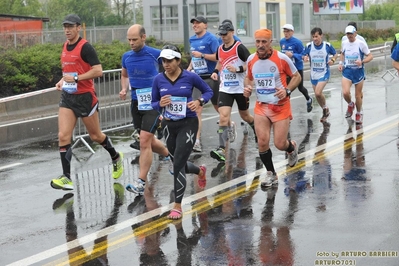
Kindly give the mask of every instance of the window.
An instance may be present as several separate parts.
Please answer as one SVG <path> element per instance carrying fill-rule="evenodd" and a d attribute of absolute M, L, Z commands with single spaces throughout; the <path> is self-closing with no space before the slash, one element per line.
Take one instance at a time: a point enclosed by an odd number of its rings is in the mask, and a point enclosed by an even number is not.
<path fill-rule="evenodd" d="M 219 4 L 217 3 L 212 3 L 210 4 L 198 4 L 196 5 L 197 9 L 197 16 L 204 16 L 208 21 L 208 28 L 217 28 L 220 22 L 219 21 Z M 196 17 L 195 16 L 195 6 L 191 4 L 189 10 L 190 8 L 190 18 Z"/>
<path fill-rule="evenodd" d="M 303 24 L 303 4 L 292 4 L 292 19 L 294 28 L 296 33 L 304 33 Z"/>
<path fill-rule="evenodd" d="M 250 9 L 250 3 L 236 3 L 236 17 L 235 34 L 239 36 L 249 36 L 250 32 L 249 33 L 250 15 L 249 13 Z"/>
<path fill-rule="evenodd" d="M 176 5 L 172 5 L 170 6 L 162 6 L 162 14 L 163 30 L 171 31 L 172 30 L 178 30 L 178 6 Z M 151 14 L 152 26 L 154 31 L 159 31 L 161 30 L 160 26 L 160 16 L 159 7 L 155 6 L 151 7 Z"/>

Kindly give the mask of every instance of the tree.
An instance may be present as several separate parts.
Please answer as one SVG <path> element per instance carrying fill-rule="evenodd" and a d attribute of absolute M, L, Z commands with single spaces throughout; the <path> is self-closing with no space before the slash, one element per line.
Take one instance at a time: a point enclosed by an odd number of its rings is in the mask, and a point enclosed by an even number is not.
<path fill-rule="evenodd" d="M 368 6 L 363 15 L 359 16 L 361 20 L 395 20 L 396 24 L 399 24 L 399 4 L 397 0 L 391 1 L 389 0 L 384 3 L 378 4 L 372 4 Z"/>
<path fill-rule="evenodd" d="M 0 7 L 1 13 L 13 15 L 28 16 L 41 16 L 43 15 L 40 10 L 41 10 L 41 5 L 38 0 L 23 0 L 25 1 L 17 0 L 0 0 Z"/>
<path fill-rule="evenodd" d="M 103 21 L 107 13 L 108 4 L 106 0 L 87 0 L 83 1 L 75 0 L 48 0 L 47 5 L 48 13 L 48 17 L 51 19 L 49 24 L 50 28 L 62 28 L 62 22 L 65 16 L 72 13 L 79 15 L 83 23 L 84 23 L 88 26 L 98 25 L 98 21 Z"/>

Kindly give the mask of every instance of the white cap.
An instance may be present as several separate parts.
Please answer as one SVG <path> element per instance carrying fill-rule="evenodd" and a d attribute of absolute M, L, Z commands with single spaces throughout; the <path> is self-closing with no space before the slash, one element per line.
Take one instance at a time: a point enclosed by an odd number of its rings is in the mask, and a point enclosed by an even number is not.
<path fill-rule="evenodd" d="M 161 52 L 159 58 L 158 56 L 158 60 L 160 58 L 165 58 L 170 60 L 171 59 L 177 58 L 181 58 L 181 54 L 180 53 L 175 51 L 171 49 L 163 49 Z"/>
<path fill-rule="evenodd" d="M 294 28 L 292 24 L 285 24 L 282 28 L 282 29 L 286 29 L 294 31 Z"/>
<path fill-rule="evenodd" d="M 351 33 L 352 34 L 356 32 L 356 28 L 354 26 L 350 25 L 345 28 L 345 33 Z"/>

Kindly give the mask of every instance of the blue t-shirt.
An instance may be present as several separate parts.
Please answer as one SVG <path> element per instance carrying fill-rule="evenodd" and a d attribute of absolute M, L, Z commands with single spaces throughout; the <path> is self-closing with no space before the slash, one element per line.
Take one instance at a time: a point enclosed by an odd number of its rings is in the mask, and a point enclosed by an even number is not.
<path fill-rule="evenodd" d="M 155 76 L 159 73 L 159 67 L 162 63 L 161 59 L 158 59 L 161 51 L 158 49 L 153 48 L 145 45 L 141 50 L 137 52 L 133 51 L 129 51 L 123 54 L 122 59 L 122 67 L 126 69 L 129 79 L 130 85 L 132 89 L 131 96 L 132 100 L 138 100 L 134 89 L 148 88 L 152 88 L 153 81 Z"/>
<path fill-rule="evenodd" d="M 304 46 L 300 40 L 294 37 L 292 37 L 287 40 L 288 39 L 283 38 L 280 40 L 280 44 L 281 52 L 284 53 L 288 51 L 289 52 L 293 53 L 293 57 L 289 59 L 291 59 L 298 70 L 303 70 L 303 63 L 302 54 L 304 50 Z"/>
<path fill-rule="evenodd" d="M 396 45 L 393 50 L 391 56 L 391 57 L 394 61 L 398 61 L 399 63 L 399 45 Z"/>
<path fill-rule="evenodd" d="M 219 43 L 215 35 L 207 31 L 203 36 L 199 38 L 195 35 L 189 38 L 190 46 L 190 51 L 196 51 L 200 52 L 204 54 L 215 54 L 219 46 Z M 196 58 L 192 57 L 193 68 L 197 74 L 201 75 L 206 74 L 212 74 L 217 62 L 204 59 Z M 205 61 L 207 67 L 201 70 L 201 68 L 196 68 L 193 63 L 198 63 L 203 66 Z"/>
<path fill-rule="evenodd" d="M 176 97 L 186 97 L 186 103 L 191 102 L 192 100 L 192 92 L 194 87 L 200 90 L 205 103 L 209 101 L 213 95 L 213 91 L 205 81 L 195 73 L 186 70 L 182 70 L 182 72 L 178 78 L 173 82 L 172 82 L 166 77 L 165 73 L 161 73 L 156 76 L 153 83 L 152 90 L 152 99 L 151 103 L 154 110 L 163 111 L 162 109 L 166 109 L 160 107 L 159 102 L 162 96 L 169 95 Z M 197 116 L 195 111 L 191 111 L 187 106 L 185 112 L 185 117 L 195 117 Z M 178 120 L 176 119 L 170 118 L 173 120 Z"/>

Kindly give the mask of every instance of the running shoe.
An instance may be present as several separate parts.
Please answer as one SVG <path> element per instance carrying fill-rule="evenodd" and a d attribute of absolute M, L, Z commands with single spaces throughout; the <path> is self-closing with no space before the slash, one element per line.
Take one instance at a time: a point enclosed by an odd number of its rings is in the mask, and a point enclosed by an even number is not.
<path fill-rule="evenodd" d="M 325 122 L 326 122 L 328 117 L 329 117 L 330 114 L 329 109 L 328 107 L 324 107 L 323 110 L 323 115 L 321 119 L 320 118 L 320 122 L 324 123 Z"/>
<path fill-rule="evenodd" d="M 211 173 L 211 177 L 215 177 L 219 175 L 221 171 L 224 171 L 225 167 L 225 163 L 223 162 L 219 162 L 216 167 L 212 169 Z M 399 145 L 398 146 L 399 148 Z"/>
<path fill-rule="evenodd" d="M 196 142 L 193 147 L 193 151 L 196 152 L 202 152 L 202 150 L 200 142 Z"/>
<path fill-rule="evenodd" d="M 294 146 L 294 151 L 293 151 L 290 153 L 288 153 L 288 163 L 290 167 L 291 167 L 295 166 L 298 160 L 298 147 L 296 141 L 292 140 L 291 141 L 291 142 Z"/>
<path fill-rule="evenodd" d="M 131 149 L 132 148 L 138 150 L 140 150 L 140 142 L 138 141 L 136 141 L 130 144 Z"/>
<path fill-rule="evenodd" d="M 356 125 L 357 124 L 362 124 L 363 118 L 363 114 L 361 113 L 356 113 L 355 118 Z"/>
<path fill-rule="evenodd" d="M 269 188 L 273 186 L 277 186 L 278 184 L 278 179 L 277 175 L 272 173 L 271 171 L 267 171 L 265 181 L 262 181 L 261 183 L 261 187 L 264 188 Z"/>
<path fill-rule="evenodd" d="M 169 164 L 168 169 L 170 174 L 173 175 L 174 175 L 174 165 L 172 160 L 169 160 Z"/>
<path fill-rule="evenodd" d="M 131 136 L 135 141 L 140 141 L 140 137 L 139 132 L 137 129 L 135 129 Z"/>
<path fill-rule="evenodd" d="M 126 190 L 128 190 L 128 191 L 139 195 L 143 195 L 144 194 L 145 186 L 145 182 L 140 179 L 138 179 L 134 181 L 133 184 L 129 184 L 126 186 Z"/>
<path fill-rule="evenodd" d="M 243 130 L 243 134 L 246 135 L 247 135 L 249 134 L 248 125 L 249 127 L 248 123 L 244 122 L 246 121 L 241 121 L 241 125 Z"/>
<path fill-rule="evenodd" d="M 235 140 L 237 136 L 236 125 L 234 121 L 231 121 L 231 124 L 229 132 L 229 139 L 230 143 L 233 143 Z"/>
<path fill-rule="evenodd" d="M 123 153 L 119 152 L 119 156 L 118 159 L 112 161 L 113 167 L 112 177 L 115 179 L 119 179 L 122 174 L 124 169 L 123 162 Z"/>
<path fill-rule="evenodd" d="M 53 208 L 53 211 L 57 213 L 66 211 L 67 212 L 71 210 L 72 210 L 73 205 L 74 201 L 73 196 L 75 195 L 72 193 L 68 193 L 63 196 L 63 197 L 58 199 L 54 201 L 52 208 Z"/>
<path fill-rule="evenodd" d="M 50 184 L 52 188 L 56 189 L 69 190 L 73 190 L 73 183 L 70 178 L 66 177 L 65 175 L 61 175 L 61 176 L 55 179 L 52 179 Z"/>
<path fill-rule="evenodd" d="M 205 165 L 202 165 L 198 167 L 202 170 L 203 174 L 202 175 L 198 175 L 198 186 L 201 188 L 205 188 L 206 184 L 206 171 L 207 169 Z"/>
<path fill-rule="evenodd" d="M 115 205 L 119 205 L 117 206 L 123 205 L 124 201 L 124 188 L 122 184 L 118 183 L 114 183 L 113 185 L 115 196 Z"/>
<path fill-rule="evenodd" d="M 219 161 L 220 162 L 225 162 L 225 149 L 221 147 L 218 147 L 218 148 L 211 151 L 210 154 L 211 157 Z"/>
<path fill-rule="evenodd" d="M 354 103 L 352 102 L 349 104 L 348 105 L 345 117 L 348 118 L 352 116 L 353 114 L 354 107 Z"/>
<path fill-rule="evenodd" d="M 307 101 L 307 111 L 308 113 L 312 111 L 313 107 L 313 99 L 311 98 L 308 99 L 311 101 Z"/>

